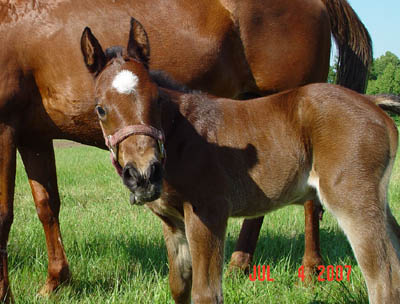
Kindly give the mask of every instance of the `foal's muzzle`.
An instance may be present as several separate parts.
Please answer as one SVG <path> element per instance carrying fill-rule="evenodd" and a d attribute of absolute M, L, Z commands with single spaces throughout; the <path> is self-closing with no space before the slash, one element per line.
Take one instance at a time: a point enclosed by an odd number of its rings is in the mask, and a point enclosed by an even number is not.
<path fill-rule="evenodd" d="M 111 160 L 118 174 L 122 177 L 123 169 L 119 163 L 118 156 L 118 145 L 127 138 L 132 135 L 146 135 L 151 137 L 157 140 L 160 157 L 164 165 L 166 156 L 164 145 L 164 136 L 163 132 L 151 126 L 145 125 L 130 125 L 123 128 L 119 130 L 112 135 L 107 135 L 101 122 L 100 124 L 103 134 L 105 141 L 106 146 L 109 148 L 110 152 Z"/>
<path fill-rule="evenodd" d="M 128 188 L 131 192 L 131 199 L 130 197 L 131 204 L 136 204 L 141 205 L 145 203 L 153 201 L 159 198 L 161 194 L 162 188 L 163 168 L 162 164 L 158 161 L 152 161 L 148 167 L 145 172 L 139 172 L 130 162 L 123 168 L 122 175 L 123 182 Z"/>

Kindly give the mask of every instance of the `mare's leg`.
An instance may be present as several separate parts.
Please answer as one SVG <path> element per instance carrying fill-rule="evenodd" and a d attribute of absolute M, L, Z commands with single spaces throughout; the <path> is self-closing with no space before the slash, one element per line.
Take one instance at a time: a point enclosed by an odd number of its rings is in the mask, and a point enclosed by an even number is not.
<path fill-rule="evenodd" d="M 233 268 L 238 268 L 244 271 L 248 271 L 251 265 L 252 260 L 260 232 L 264 217 L 260 217 L 253 219 L 244 219 L 242 226 L 236 246 L 234 251 L 232 254 L 229 266 L 229 271 Z"/>
<path fill-rule="evenodd" d="M 193 273 L 192 284 L 192 299 L 195 304 L 223 303 L 222 284 L 222 277 L 224 250 L 224 241 L 228 217 L 227 212 L 217 203 L 208 203 L 208 210 L 200 210 L 201 207 L 197 208 L 189 204 L 185 204 L 184 209 L 186 234 L 189 244 L 192 261 L 192 269 Z"/>
<path fill-rule="evenodd" d="M 12 297 L 8 277 L 7 254 L 7 244 L 9 233 L 13 219 L 13 205 L 15 181 L 16 159 L 16 136 L 15 128 L 9 124 L 0 122 L 0 301 L 8 303 Z"/>
<path fill-rule="evenodd" d="M 60 200 L 58 191 L 54 152 L 51 139 L 42 142 L 33 144 L 19 146 L 18 148 L 25 166 L 39 218 L 43 226 L 45 234 L 48 253 L 48 276 L 45 284 L 40 291 L 40 295 L 46 295 L 52 292 L 62 283 L 70 278 L 69 268 L 62 242 L 59 224 L 59 220 Z"/>
<path fill-rule="evenodd" d="M 229 271 L 233 270 L 234 268 L 238 268 L 243 271 L 247 272 L 250 268 L 252 260 L 256 247 L 262 225 L 264 217 L 263 216 L 257 218 L 244 220 L 242 226 L 234 252 L 232 254 L 229 265 Z M 262 96 L 255 93 L 248 92 L 240 95 L 237 99 L 245 100 Z"/>
<path fill-rule="evenodd" d="M 168 254 L 169 268 L 169 282 L 172 295 L 175 303 L 180 304 L 190 303 L 192 280 L 192 262 L 188 244 L 185 233 L 184 223 L 180 222 L 176 223 L 167 221 L 163 221 L 163 232 Z"/>
<path fill-rule="evenodd" d="M 309 200 L 304 204 L 305 220 L 305 250 L 303 258 L 304 272 L 305 275 L 308 280 L 315 274 L 318 266 L 322 264 L 322 258 L 320 252 L 319 227 L 320 213 L 322 209 L 318 200 L 315 205 L 313 201 Z"/>
<path fill-rule="evenodd" d="M 305 250 L 303 260 L 303 264 L 305 267 L 305 274 L 309 279 L 311 275 L 315 274 L 317 266 L 322 264 L 322 258 L 320 253 L 319 238 L 319 222 L 321 207 L 316 206 L 312 201 L 307 201 L 304 206 L 305 216 Z M 259 218 L 244 220 L 236 246 L 231 258 L 229 266 L 231 270 L 234 266 L 243 270 L 248 270 L 253 257 L 263 220 L 263 216 Z"/>

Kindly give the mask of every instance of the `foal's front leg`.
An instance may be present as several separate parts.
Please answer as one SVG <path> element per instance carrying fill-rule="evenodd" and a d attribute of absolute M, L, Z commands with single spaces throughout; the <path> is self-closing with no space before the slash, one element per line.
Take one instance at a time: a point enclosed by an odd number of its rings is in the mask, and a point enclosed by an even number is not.
<path fill-rule="evenodd" d="M 188 243 L 186 238 L 184 225 L 183 221 L 173 220 L 175 219 L 170 219 L 167 221 L 163 220 L 163 229 L 164 237 L 167 249 L 169 265 L 169 282 L 173 300 L 178 304 L 185 304 L 190 303 L 192 280 L 192 262 Z"/>
<path fill-rule="evenodd" d="M 184 204 L 184 210 L 186 234 L 189 244 L 192 261 L 193 274 L 192 293 L 192 299 L 195 304 L 207 303 L 223 303 L 222 284 L 222 275 L 224 251 L 224 241 L 228 217 L 228 213 L 223 207 L 217 203 L 208 202 L 207 207 L 199 206 L 194 207 L 190 204 Z"/>

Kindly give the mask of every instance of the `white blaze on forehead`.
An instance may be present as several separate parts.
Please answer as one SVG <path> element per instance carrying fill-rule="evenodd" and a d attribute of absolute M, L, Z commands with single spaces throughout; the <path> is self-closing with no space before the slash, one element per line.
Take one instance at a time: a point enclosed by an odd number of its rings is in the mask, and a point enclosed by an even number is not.
<path fill-rule="evenodd" d="M 116 89 L 120 94 L 129 94 L 133 93 L 136 89 L 138 82 L 138 77 L 130 71 L 126 70 L 121 70 L 115 77 L 112 83 L 112 87 Z"/>

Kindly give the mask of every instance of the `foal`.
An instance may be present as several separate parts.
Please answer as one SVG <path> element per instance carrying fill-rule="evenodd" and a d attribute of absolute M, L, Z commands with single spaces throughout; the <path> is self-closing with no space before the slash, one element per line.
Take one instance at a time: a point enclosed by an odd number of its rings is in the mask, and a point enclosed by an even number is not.
<path fill-rule="evenodd" d="M 84 61 L 95 77 L 96 110 L 107 144 L 112 152 L 114 165 L 118 168 L 124 183 L 132 193 L 134 203 L 147 205 L 162 220 L 170 267 L 169 282 L 175 303 L 189 303 L 191 298 L 196 303 L 222 303 L 222 271 L 225 233 L 228 217 L 233 216 L 254 217 L 290 204 L 300 204 L 310 199 L 318 199 L 336 218 L 348 237 L 366 281 L 370 303 L 399 303 L 400 297 L 399 226 L 390 211 L 387 199 L 388 182 L 396 153 L 398 140 L 397 129 L 389 117 L 365 97 L 347 89 L 327 84 L 314 84 L 256 100 L 240 101 L 212 97 L 201 93 L 192 93 L 161 88 L 154 81 L 148 71 L 149 47 L 146 34 L 140 24 L 132 21 L 126 57 L 117 56 L 104 63 L 98 58 L 105 58 L 101 46 L 88 28 L 83 32 L 82 39 Z"/>

